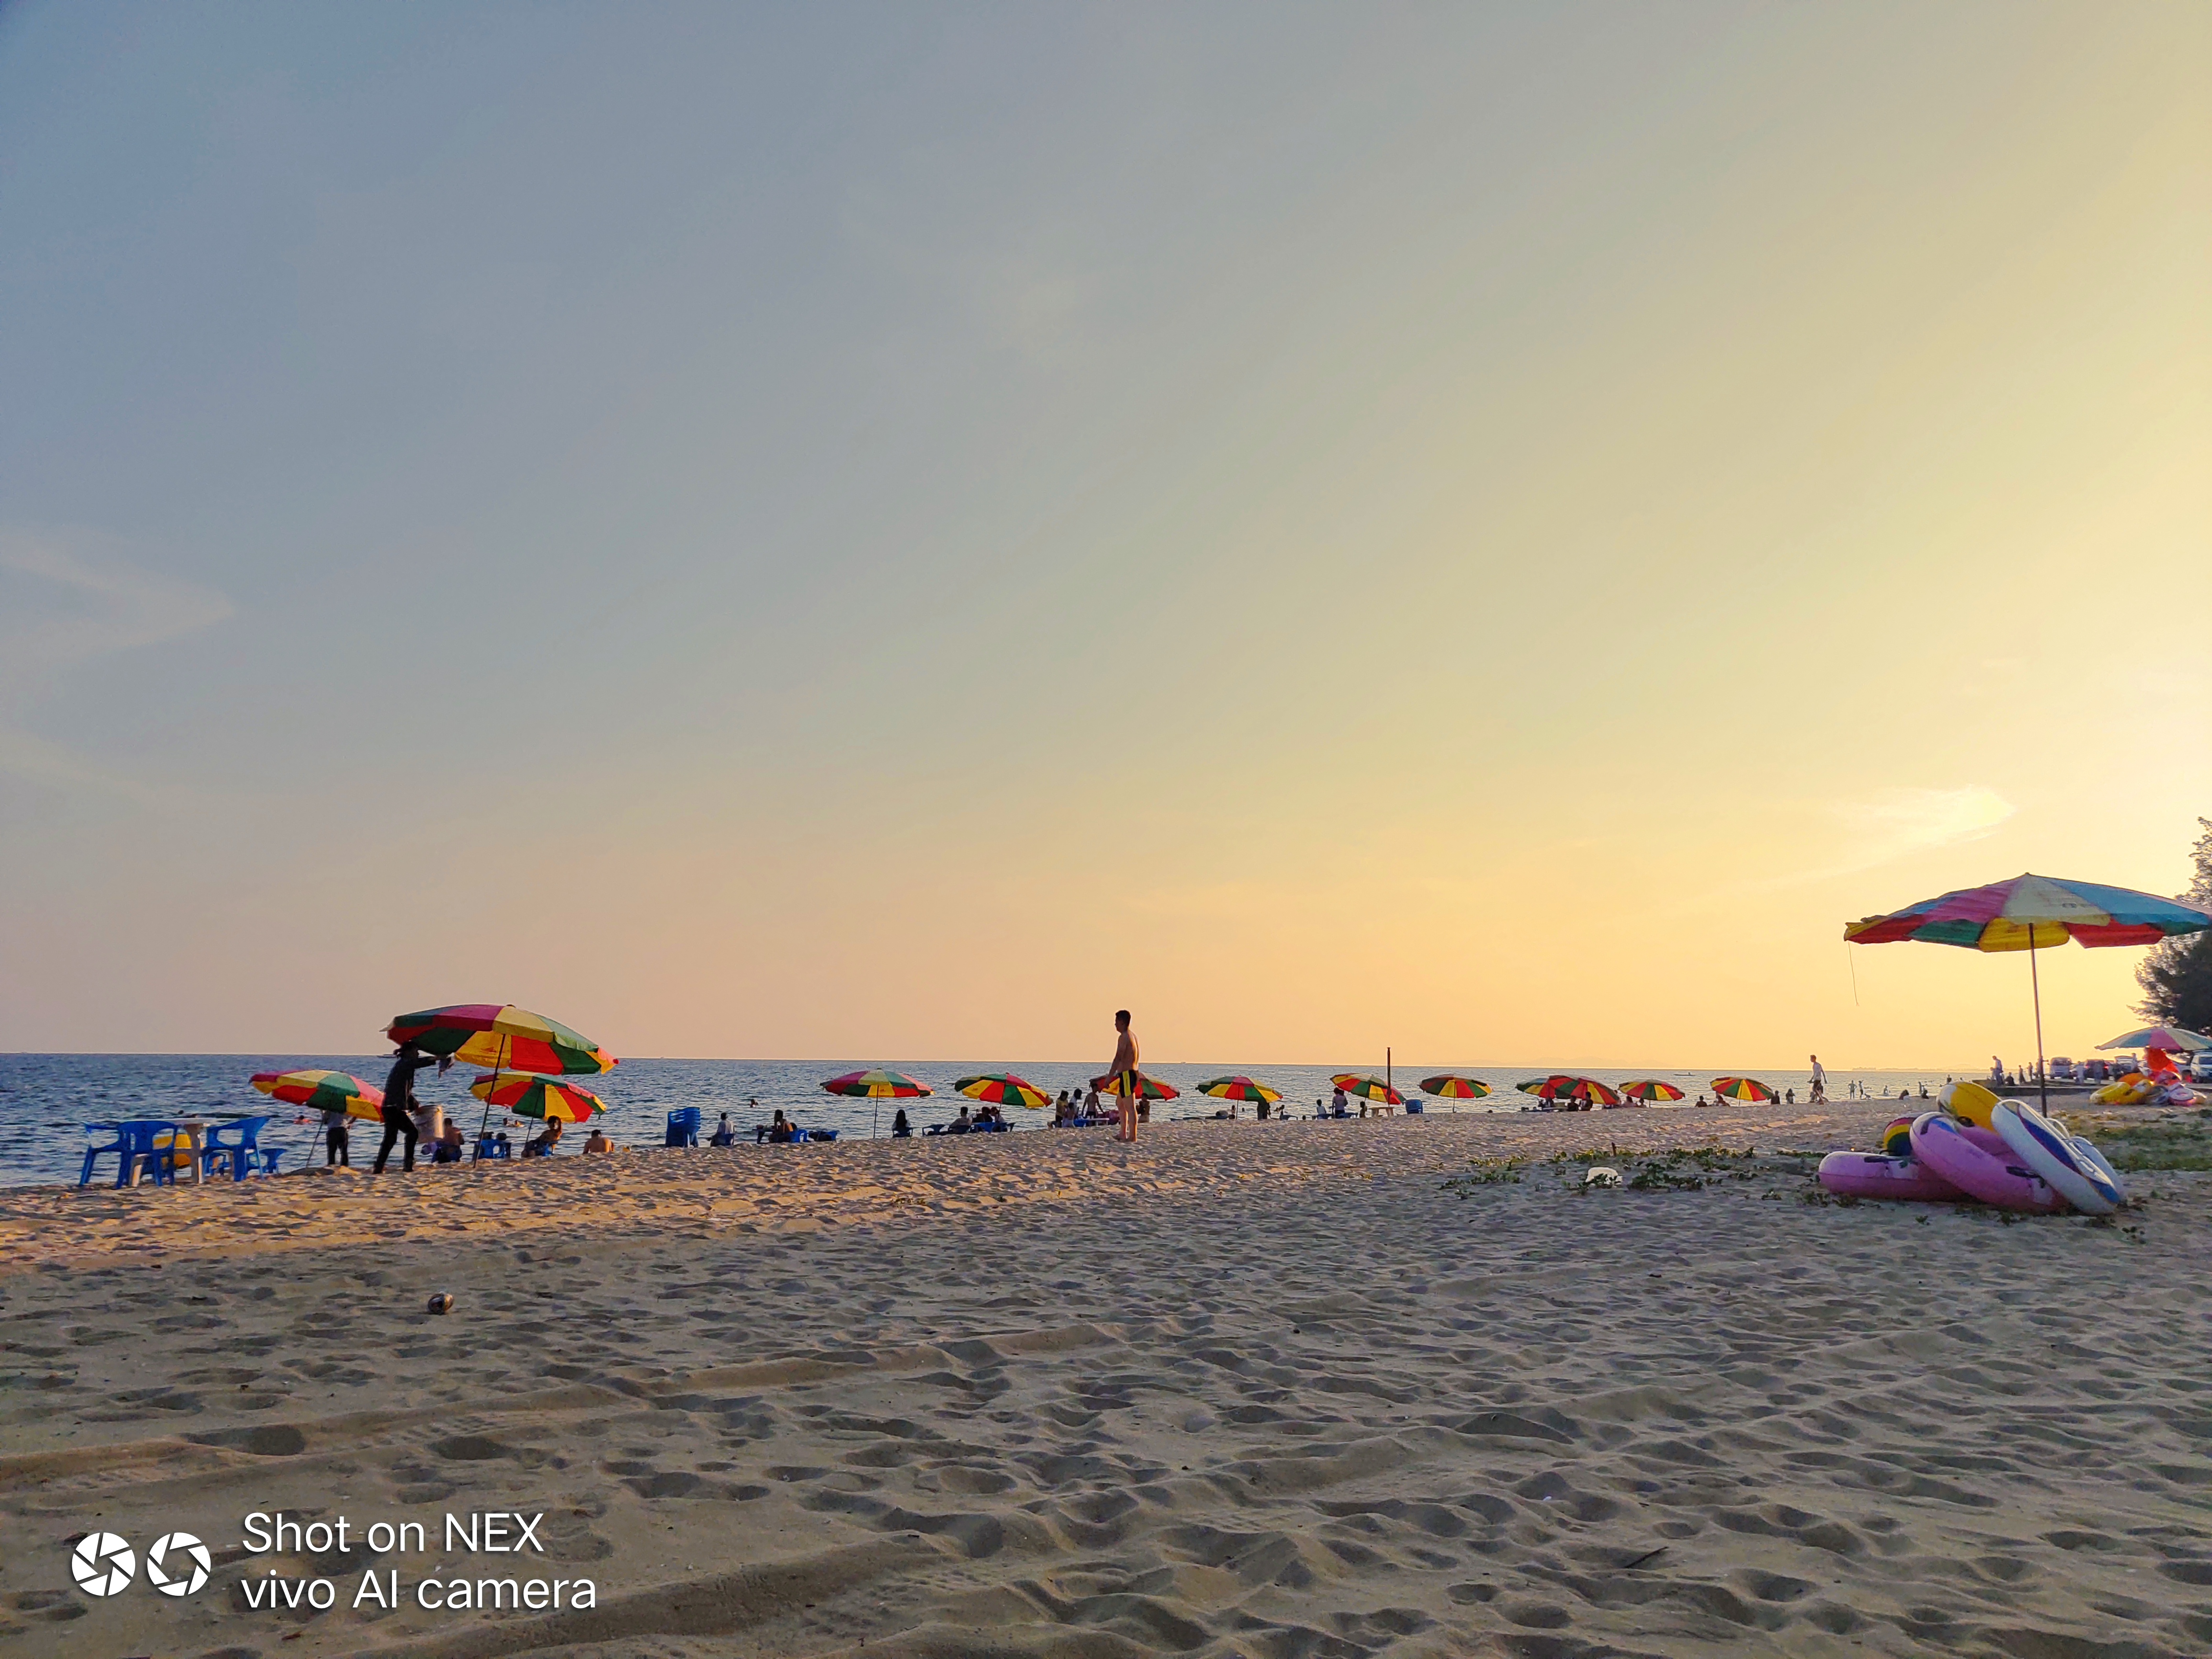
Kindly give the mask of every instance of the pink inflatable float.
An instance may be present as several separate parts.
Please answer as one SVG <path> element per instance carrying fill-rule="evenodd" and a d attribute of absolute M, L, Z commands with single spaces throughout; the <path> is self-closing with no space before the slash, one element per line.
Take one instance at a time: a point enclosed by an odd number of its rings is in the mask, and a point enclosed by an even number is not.
<path fill-rule="evenodd" d="M 2019 1161 L 2001 1139 L 1990 1132 L 1964 1126 L 1943 1112 L 1929 1112 L 1915 1120 L 1910 1134 L 1917 1160 L 1966 1195 L 2002 1209 L 2034 1213 L 2051 1213 L 2067 1208 L 2065 1200 Z"/>
<path fill-rule="evenodd" d="M 1840 1151 L 1827 1154 L 1818 1169 L 1818 1181 L 1826 1190 L 1839 1195 L 1863 1199 L 1924 1201 L 1957 1201 L 1966 1195 L 1916 1158 Z"/>

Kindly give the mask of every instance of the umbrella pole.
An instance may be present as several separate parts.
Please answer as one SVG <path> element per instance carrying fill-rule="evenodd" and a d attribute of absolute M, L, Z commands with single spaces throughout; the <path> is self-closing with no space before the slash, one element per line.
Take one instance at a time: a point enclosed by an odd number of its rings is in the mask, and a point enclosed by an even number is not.
<path fill-rule="evenodd" d="M 485 1098 L 485 1108 L 480 1125 L 478 1139 L 473 1161 L 481 1160 L 482 1146 L 485 1133 L 488 1128 L 489 1115 L 491 1109 L 492 1097 L 496 1091 L 496 1081 L 487 1092 Z M 507 1039 L 502 1035 L 498 1051 L 498 1062 L 492 1070 L 495 1080 L 502 1069 Z"/>
<path fill-rule="evenodd" d="M 2043 1036 L 2040 1020 L 2039 990 L 2039 977 L 2035 959 L 2035 951 L 2031 923 L 2031 939 L 2028 953 L 2030 957 L 2032 991 L 2033 1000 L 2038 1060 L 2038 1076 L 2042 1111 L 2048 1114 L 2048 1086 L 2043 1054 Z"/>
<path fill-rule="evenodd" d="M 879 1124 L 880 1107 L 880 1097 L 872 1094 L 872 1123 L 871 1139 L 878 1138 L 878 1128 Z"/>

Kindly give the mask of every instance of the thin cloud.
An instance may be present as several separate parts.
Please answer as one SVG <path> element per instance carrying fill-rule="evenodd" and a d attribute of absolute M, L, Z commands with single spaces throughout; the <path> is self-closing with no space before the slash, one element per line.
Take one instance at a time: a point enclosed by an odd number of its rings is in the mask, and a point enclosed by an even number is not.
<path fill-rule="evenodd" d="M 216 591 L 112 561 L 93 563 L 47 538 L 0 530 L 0 579 L 12 578 L 10 600 L 0 615 L 0 772 L 150 801 L 158 792 L 24 731 L 12 719 L 51 692 L 67 672 L 84 663 L 185 635 L 227 619 L 235 612 L 231 601 Z"/>
<path fill-rule="evenodd" d="M 15 702 L 44 690 L 60 671 L 89 659 L 176 638 L 224 620 L 235 611 L 228 598 L 210 589 L 113 562 L 94 564 L 44 538 L 0 532 L 0 570 L 30 578 L 31 603 L 11 605 L 0 627 L 0 694 Z"/>

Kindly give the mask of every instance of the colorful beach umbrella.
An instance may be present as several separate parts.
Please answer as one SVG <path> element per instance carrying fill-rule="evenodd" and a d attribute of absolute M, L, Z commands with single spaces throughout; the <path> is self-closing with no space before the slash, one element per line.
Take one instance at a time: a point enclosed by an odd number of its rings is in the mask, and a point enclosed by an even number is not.
<path fill-rule="evenodd" d="M 872 1113 L 872 1139 L 875 1138 L 879 1121 L 880 1101 L 885 1098 L 912 1098 L 931 1096 L 933 1090 L 903 1073 L 884 1069 L 870 1069 L 847 1073 L 824 1081 L 820 1085 L 827 1093 L 850 1097 L 866 1097 L 877 1103 Z"/>
<path fill-rule="evenodd" d="M 1109 1074 L 1093 1079 L 1092 1084 L 1100 1092 L 1117 1097 L 1158 1100 L 1170 1100 L 1180 1097 L 1179 1091 L 1162 1080 L 1137 1071 Z"/>
<path fill-rule="evenodd" d="M 2088 947 L 2149 945 L 2167 938 L 2212 928 L 2212 915 L 2179 902 L 2124 889 L 2025 874 L 2009 880 L 1945 894 L 1885 915 L 1869 917 L 1845 926 L 1846 940 L 1867 945 L 1908 940 L 1938 943 L 1989 951 L 2042 949 L 2062 945 L 2070 939 Z"/>
<path fill-rule="evenodd" d="M 2212 929 L 2212 914 L 2178 902 L 2131 890 L 2027 874 L 1979 888 L 1955 890 L 1892 913 L 1845 925 L 1846 941 L 1867 945 L 1909 940 L 1944 944 L 1988 951 L 2028 951 L 2039 1080 L 2045 1106 L 2049 1105 L 2039 1006 L 2039 978 L 2033 951 L 2073 940 L 2089 947 L 2151 945 L 2168 938 Z"/>
<path fill-rule="evenodd" d="M 1567 1091 L 1567 1097 L 1586 1103 L 1607 1107 L 1617 1107 L 1623 1103 L 1623 1097 L 1612 1087 L 1595 1079 L 1577 1077 L 1573 1081 L 1573 1087 Z"/>
<path fill-rule="evenodd" d="M 1209 1079 L 1196 1085 L 1199 1092 L 1212 1097 L 1231 1101 L 1274 1103 L 1281 1098 L 1279 1091 L 1247 1076 L 1237 1074 Z"/>
<path fill-rule="evenodd" d="M 1349 1095 L 1395 1106 L 1404 1104 L 1404 1097 L 1382 1079 L 1349 1073 L 1333 1075 L 1332 1081 L 1334 1087 Z"/>
<path fill-rule="evenodd" d="M 398 1016 L 386 1029 L 394 1044 L 410 1044 L 428 1054 L 497 1072 L 509 1070 L 552 1075 L 603 1074 L 618 1062 L 595 1044 L 571 1029 L 513 1005 L 457 1005 Z"/>
<path fill-rule="evenodd" d="M 874 1069 L 850 1073 L 823 1081 L 820 1086 L 831 1094 L 850 1097 L 885 1098 L 909 1098 L 932 1096 L 933 1090 L 907 1074 L 895 1071 Z"/>
<path fill-rule="evenodd" d="M 1433 1097 L 1456 1100 L 1485 1097 L 1492 1093 L 1490 1087 L 1481 1080 L 1455 1074 L 1445 1073 L 1422 1079 L 1420 1085 L 1422 1091 Z"/>
<path fill-rule="evenodd" d="M 1734 1076 L 1712 1079 L 1711 1086 L 1717 1097 L 1742 1101 L 1759 1102 L 1771 1102 L 1777 1099 L 1777 1093 L 1772 1088 L 1756 1079 Z"/>
<path fill-rule="evenodd" d="M 1621 1096 L 1609 1086 L 1594 1079 L 1565 1074 L 1554 1074 L 1543 1079 L 1527 1080 L 1518 1085 L 1521 1091 L 1550 1101 L 1567 1100 L 1586 1104 L 1616 1106 L 1621 1103 Z"/>
<path fill-rule="evenodd" d="M 1624 1097 L 1642 1101 L 1678 1102 L 1685 1097 L 1685 1091 L 1679 1087 L 1658 1079 L 1638 1079 L 1620 1085 L 1620 1091 Z"/>
<path fill-rule="evenodd" d="M 289 1072 L 256 1073 L 249 1080 L 253 1087 L 274 1099 L 317 1114 L 343 1108 L 350 1116 L 372 1121 L 380 1120 L 384 1091 L 350 1074 L 324 1069 L 305 1069 Z"/>
<path fill-rule="evenodd" d="M 583 1122 L 606 1108 L 600 1098 L 582 1087 L 532 1073 L 504 1072 L 477 1078 L 470 1086 L 471 1092 L 488 1103 L 523 1117 L 570 1122 Z"/>
<path fill-rule="evenodd" d="M 1014 1074 L 983 1074 L 957 1079 L 955 1085 L 958 1091 L 972 1098 L 996 1105 L 1015 1104 L 1029 1109 L 1039 1109 L 1050 1103 L 1051 1096 Z"/>
<path fill-rule="evenodd" d="M 2212 1048 L 2212 1037 L 2179 1028 L 2161 1025 L 2136 1030 L 2099 1045 L 2100 1050 L 2128 1049 L 2161 1050 L 2169 1053 L 2194 1053 Z"/>

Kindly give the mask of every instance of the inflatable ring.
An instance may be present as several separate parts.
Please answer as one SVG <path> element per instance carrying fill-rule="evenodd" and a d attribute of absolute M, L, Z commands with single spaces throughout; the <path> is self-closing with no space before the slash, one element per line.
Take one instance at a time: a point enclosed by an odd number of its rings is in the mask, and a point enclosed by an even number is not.
<path fill-rule="evenodd" d="M 1910 1132 L 1913 1119 L 1911 1114 L 1894 1119 L 1885 1127 L 1878 1138 L 1878 1144 L 1882 1153 L 1893 1158 L 1909 1158 L 1911 1154 Z"/>
<path fill-rule="evenodd" d="M 1936 1099 L 1955 1119 L 1985 1129 L 1990 1127 L 1990 1114 L 1999 1098 L 1990 1090 L 1977 1083 L 1963 1079 L 1945 1085 L 1937 1093 Z"/>
<path fill-rule="evenodd" d="M 1993 1113 L 1993 1126 L 2014 1154 L 2074 1207 L 2089 1215 L 2109 1215 L 2124 1203 L 2124 1192 L 2106 1178 L 2104 1170 L 2078 1155 L 2069 1133 L 2044 1116 L 2036 1107 L 2025 1102 L 2002 1101 Z"/>
<path fill-rule="evenodd" d="M 1957 1201 L 1966 1194 L 1918 1160 L 1910 1157 L 1839 1151 L 1826 1155 L 1819 1168 L 1817 1179 L 1824 1188 L 1840 1196 L 1890 1200 Z"/>
<path fill-rule="evenodd" d="M 1917 1118 L 1911 1131 L 1915 1157 L 1940 1176 L 1968 1195 L 1998 1208 L 2029 1213 L 2051 1213 L 2067 1207 L 2064 1198 L 2029 1169 L 1978 1142 L 1965 1126 L 1944 1114 L 1931 1112 Z"/>

